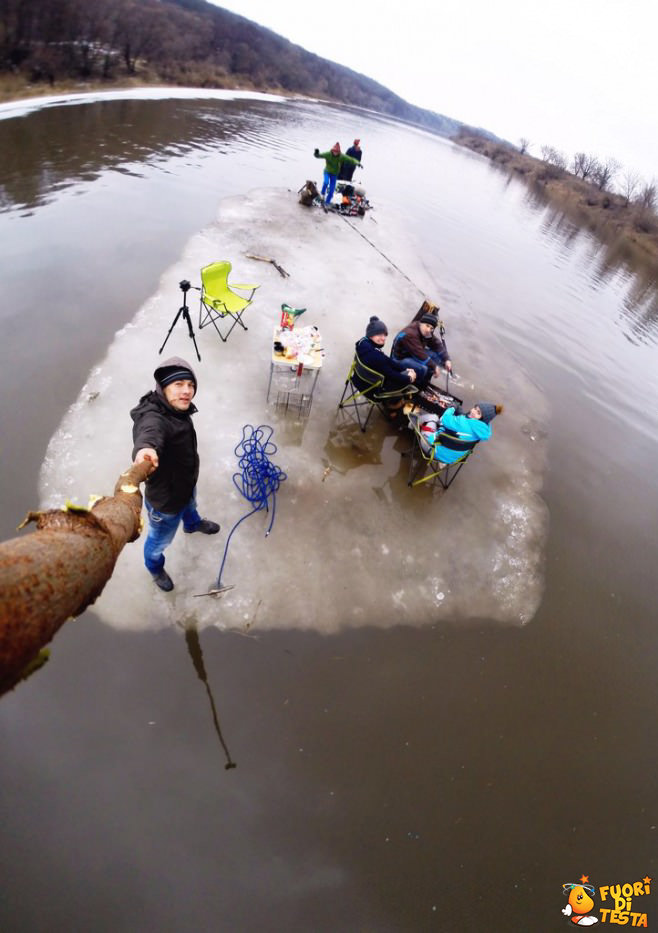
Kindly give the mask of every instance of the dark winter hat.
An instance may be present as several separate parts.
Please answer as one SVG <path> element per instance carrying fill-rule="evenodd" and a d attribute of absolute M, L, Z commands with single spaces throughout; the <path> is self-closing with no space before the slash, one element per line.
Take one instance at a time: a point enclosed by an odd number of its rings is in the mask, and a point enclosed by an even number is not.
<path fill-rule="evenodd" d="M 366 337 L 370 338 L 380 334 L 388 335 L 388 329 L 384 322 L 374 315 L 370 319 L 366 329 Z"/>
<path fill-rule="evenodd" d="M 420 323 L 425 323 L 430 325 L 435 328 L 437 327 L 438 323 L 438 319 L 437 315 L 427 312 L 429 313 L 424 313 L 420 319 Z"/>
<path fill-rule="evenodd" d="M 154 377 L 159 386 L 163 389 L 168 385 L 178 380 L 189 380 L 193 382 L 196 390 L 197 386 L 197 382 L 195 374 L 187 362 L 181 358 L 173 357 L 166 361 L 154 371 Z"/>
<path fill-rule="evenodd" d="M 492 421 L 494 417 L 498 414 L 501 409 L 500 406 L 497 406 L 492 403 L 478 402 L 477 405 L 481 412 L 481 420 L 488 424 Z"/>

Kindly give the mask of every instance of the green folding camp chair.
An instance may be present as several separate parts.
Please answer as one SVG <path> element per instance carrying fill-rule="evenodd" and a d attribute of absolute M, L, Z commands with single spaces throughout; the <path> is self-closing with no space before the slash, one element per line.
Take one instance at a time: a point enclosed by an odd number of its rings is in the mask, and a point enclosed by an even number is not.
<path fill-rule="evenodd" d="M 468 449 L 464 449 L 462 457 L 451 463 L 444 463 L 436 458 L 434 445 L 430 443 L 423 431 L 417 417 L 411 414 L 408 419 L 414 434 L 412 447 L 403 454 L 410 456 L 410 461 L 408 477 L 408 486 L 416 486 L 429 482 L 438 482 L 445 490 L 449 487 L 471 454 L 477 442 L 459 442 L 453 434 L 442 431 L 436 437 L 437 442 L 457 450 L 457 444 L 461 443 L 464 448 L 469 444 Z M 422 465 L 424 471 L 418 473 Z"/>
<path fill-rule="evenodd" d="M 242 314 L 251 302 L 258 285 L 248 285 L 228 284 L 228 278 L 232 267 L 230 261 L 216 261 L 201 269 L 201 292 L 199 322 L 199 330 L 211 323 L 224 343 L 234 328 L 238 323 L 244 330 L 248 329 L 242 319 Z M 248 298 L 236 294 L 233 289 L 251 291 Z M 225 321 L 231 325 L 223 332 L 219 325 Z"/>
<path fill-rule="evenodd" d="M 407 385 L 391 390 L 383 391 L 384 375 L 363 364 L 356 351 L 347 376 L 342 396 L 338 406 L 339 409 L 350 408 L 355 413 L 362 432 L 365 432 L 373 410 L 377 406 L 385 415 L 389 415 L 385 403 L 410 396 L 417 392 L 417 388 L 412 385 Z M 367 408 L 367 414 L 362 421 L 363 410 Z"/>

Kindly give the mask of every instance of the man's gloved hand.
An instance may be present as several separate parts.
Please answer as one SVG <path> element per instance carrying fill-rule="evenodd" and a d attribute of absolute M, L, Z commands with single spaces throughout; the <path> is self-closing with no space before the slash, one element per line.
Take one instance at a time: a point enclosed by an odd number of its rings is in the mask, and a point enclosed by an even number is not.
<path fill-rule="evenodd" d="M 319 150 L 320 149 L 316 148 L 314 150 L 314 156 L 317 157 L 319 156 Z"/>

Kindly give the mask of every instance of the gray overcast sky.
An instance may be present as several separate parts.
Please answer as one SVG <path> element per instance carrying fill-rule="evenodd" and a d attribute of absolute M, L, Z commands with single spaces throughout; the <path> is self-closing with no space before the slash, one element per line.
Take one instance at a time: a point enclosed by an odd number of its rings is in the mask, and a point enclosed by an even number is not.
<path fill-rule="evenodd" d="M 655 111 L 658 88 L 658 3 L 653 0 L 410 0 L 301 4 L 296 0 L 229 0 L 216 4 L 251 19 L 312 52 L 371 77 L 411 103 L 487 129 L 515 143 L 523 136 L 531 140 L 531 152 L 538 156 L 540 144 L 551 144 L 570 157 L 579 150 L 601 157 L 613 157 L 648 180 L 658 177 L 658 118 Z"/>

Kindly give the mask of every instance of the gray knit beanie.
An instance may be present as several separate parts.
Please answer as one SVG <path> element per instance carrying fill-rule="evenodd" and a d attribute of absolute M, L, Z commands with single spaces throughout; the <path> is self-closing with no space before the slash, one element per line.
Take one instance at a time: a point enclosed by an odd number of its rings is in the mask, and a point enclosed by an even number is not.
<path fill-rule="evenodd" d="M 496 407 L 493 403 L 479 402 L 477 404 L 481 412 L 481 420 L 486 423 L 490 423 L 497 414 Z"/>
<path fill-rule="evenodd" d="M 194 383 L 196 392 L 197 384 L 196 375 L 187 361 L 179 357 L 171 357 L 158 366 L 154 372 L 154 377 L 157 384 L 163 389 L 168 385 L 177 380 L 189 380 Z"/>
<path fill-rule="evenodd" d="M 374 315 L 370 319 L 366 329 L 366 337 L 370 338 L 380 334 L 388 335 L 388 330 L 384 322 Z"/>

